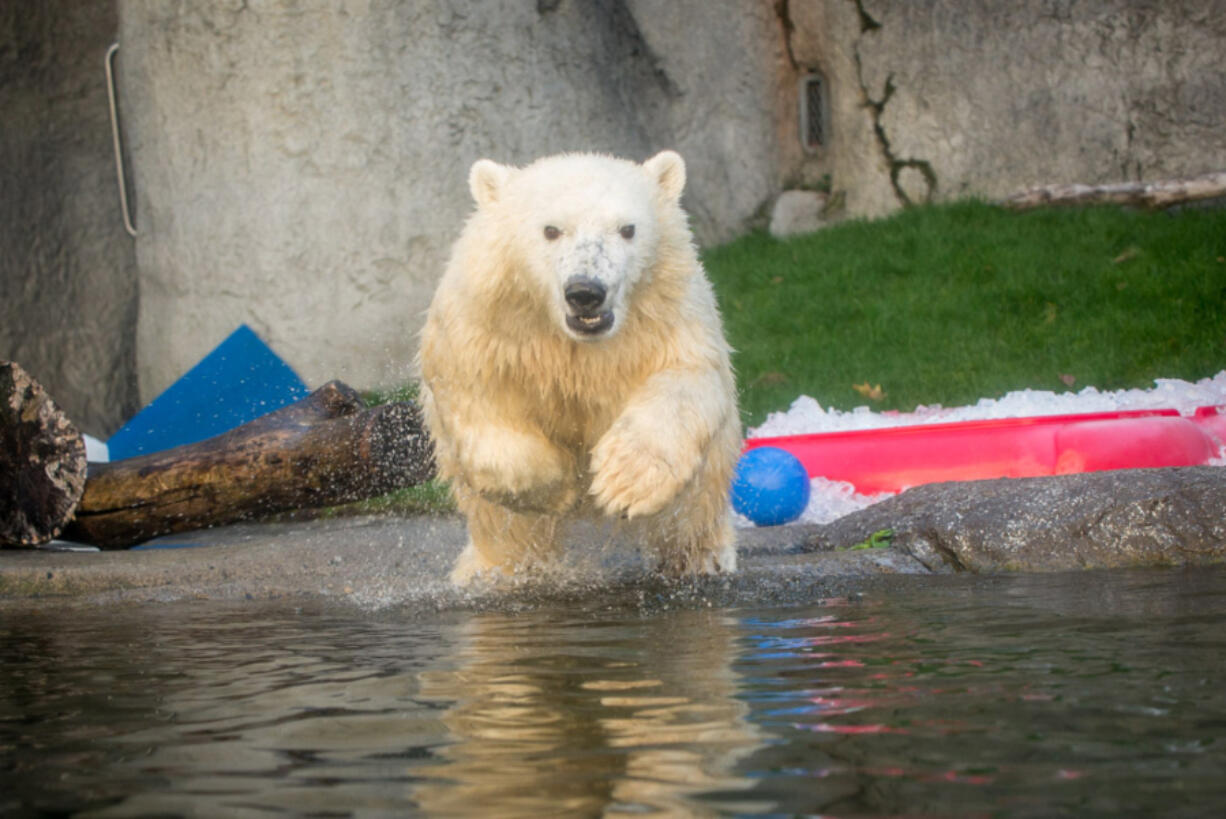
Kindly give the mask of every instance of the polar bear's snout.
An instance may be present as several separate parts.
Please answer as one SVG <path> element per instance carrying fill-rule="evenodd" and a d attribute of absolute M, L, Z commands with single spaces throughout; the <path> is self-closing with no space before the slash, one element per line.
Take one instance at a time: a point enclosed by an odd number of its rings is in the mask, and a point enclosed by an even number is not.
<path fill-rule="evenodd" d="M 602 282 L 589 276 L 575 275 L 567 280 L 563 289 L 564 299 L 568 307 L 566 318 L 567 327 L 577 333 L 587 336 L 595 336 L 606 332 L 614 323 L 613 311 L 605 308 L 608 290 Z"/>
<path fill-rule="evenodd" d="M 565 328 L 571 337 L 583 341 L 593 341 L 613 335 L 617 328 L 618 313 L 622 311 L 625 286 L 632 273 L 629 269 L 631 260 L 625 248 L 608 241 L 601 230 L 577 229 L 573 234 L 562 234 L 558 254 L 553 265 L 555 287 L 558 287 Z"/>
<path fill-rule="evenodd" d="M 567 282 L 564 288 L 564 296 L 567 303 L 577 314 L 591 314 L 598 310 L 604 303 L 607 293 L 607 288 L 598 280 L 585 276 L 573 276 Z"/>

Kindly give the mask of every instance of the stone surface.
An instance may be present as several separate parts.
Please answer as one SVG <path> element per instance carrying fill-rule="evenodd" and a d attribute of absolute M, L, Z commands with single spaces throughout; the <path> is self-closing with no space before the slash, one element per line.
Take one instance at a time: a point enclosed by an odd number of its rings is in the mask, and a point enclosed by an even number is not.
<path fill-rule="evenodd" d="M 103 59 L 118 27 L 113 3 L 49 0 L 36 3 L 0 2 L 0 170 L 0 358 L 20 363 L 47 391 L 83 431 L 105 439 L 138 407 L 135 371 L 135 325 L 137 309 L 137 278 L 132 241 L 123 228 L 119 207 Z"/>
<path fill-rule="evenodd" d="M 827 195 L 818 192 L 806 190 L 789 190 L 781 193 L 773 206 L 768 230 L 771 235 L 779 238 L 816 231 L 823 225 L 822 213 L 828 199 Z"/>
<path fill-rule="evenodd" d="M 139 368 L 142 397 L 151 399 L 243 321 L 250 325 L 312 385 L 337 377 L 360 388 L 407 381 L 422 313 L 471 202 L 465 178 L 472 162 L 482 156 L 516 164 L 568 149 L 602 151 L 642 159 L 667 146 L 685 154 L 689 179 L 686 202 L 702 241 L 717 241 L 734 236 L 777 190 L 775 75 L 780 48 L 774 14 L 755 0 L 592 3 L 454 0 L 446 3 L 300 4 L 291 0 L 182 4 L 120 0 L 123 107 L 139 204 L 137 253 L 141 276 Z M 703 36 L 692 35 L 697 19 L 703 20 Z"/>
<path fill-rule="evenodd" d="M 1226 561 L 1226 469 L 1218 467 L 1182 468 L 1101 472 L 1043 478 L 934 484 L 918 487 L 830 524 L 809 538 L 810 547 L 827 549 L 849 546 L 884 528 L 893 529 L 892 546 L 916 558 L 933 571 L 999 572 L 1004 571 L 1038 571 L 1199 564 Z"/>
<path fill-rule="evenodd" d="M 831 143 L 825 153 L 811 160 L 832 176 L 834 190 L 846 191 L 849 214 L 872 217 L 911 202 L 971 195 L 994 199 L 1035 184 L 1112 182 L 1186 176 L 1226 168 L 1226 0 L 1107 0 L 1095 3 L 1056 0 L 1040 3 L 1001 3 L 979 0 L 815 0 L 785 4 L 791 26 L 790 51 L 801 73 L 817 69 L 827 76 L 830 91 Z"/>
<path fill-rule="evenodd" d="M 479 587 L 457 592 L 446 578 L 466 538 L 463 521 L 457 517 L 363 518 L 278 524 L 244 524 L 158 539 L 166 547 L 206 544 L 198 547 L 91 553 L 0 551 L 0 607 L 74 600 L 86 605 L 153 601 L 294 598 L 342 601 L 365 607 L 394 606 L 437 610 L 489 605 L 511 593 L 510 604 L 526 596 L 559 599 L 589 599 L 627 588 L 658 593 L 701 594 L 713 603 L 760 600 L 779 604 L 829 595 L 840 582 L 929 573 L 919 561 L 899 551 L 803 554 L 798 549 L 807 528 L 790 526 L 743 533 L 741 568 L 735 576 L 669 586 L 630 548 L 609 549 L 607 533 L 581 533 L 568 552 L 567 571 L 519 580 L 500 590 Z"/>

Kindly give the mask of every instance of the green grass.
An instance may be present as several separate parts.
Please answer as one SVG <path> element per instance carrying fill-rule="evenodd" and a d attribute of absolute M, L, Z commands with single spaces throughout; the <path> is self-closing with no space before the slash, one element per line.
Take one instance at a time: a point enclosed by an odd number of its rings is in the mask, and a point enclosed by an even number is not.
<path fill-rule="evenodd" d="M 421 390 L 416 380 L 403 385 L 381 389 L 374 389 L 363 392 L 361 396 L 365 407 L 373 407 L 395 402 L 407 402 L 416 401 Z"/>
<path fill-rule="evenodd" d="M 706 252 L 703 259 L 718 294 L 734 356 L 746 424 L 759 424 L 769 411 L 786 409 L 799 394 L 811 395 L 825 406 L 911 410 L 918 404 L 960 405 L 1021 388 L 1068 390 L 1060 375 L 1074 377 L 1072 389 L 1146 387 L 1158 376 L 1197 380 L 1226 368 L 1226 210 L 1186 210 L 1175 213 L 1129 211 L 1112 207 L 1014 212 L 976 202 L 911 208 L 885 220 L 848 222 L 784 242 L 758 233 Z M 853 383 L 881 384 L 886 397 L 874 403 L 853 391 Z"/>
<path fill-rule="evenodd" d="M 325 507 L 317 517 L 328 518 L 355 515 L 386 515 L 407 516 L 444 514 L 455 510 L 447 484 L 437 480 L 431 480 L 424 483 L 399 489 L 384 495 L 339 506 Z"/>
<path fill-rule="evenodd" d="M 455 512 L 455 506 L 446 483 L 436 480 L 431 480 L 424 483 L 399 489 L 380 496 L 332 506 L 304 508 L 269 516 L 264 520 L 273 521 L 306 520 L 325 520 L 365 515 L 399 517 L 412 517 L 426 515 L 441 515 Z"/>

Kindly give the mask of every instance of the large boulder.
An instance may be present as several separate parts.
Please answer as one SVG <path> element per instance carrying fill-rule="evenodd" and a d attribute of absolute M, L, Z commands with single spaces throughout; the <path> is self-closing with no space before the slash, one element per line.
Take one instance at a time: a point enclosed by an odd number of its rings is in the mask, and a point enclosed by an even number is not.
<path fill-rule="evenodd" d="M 809 549 L 845 549 L 884 529 L 893 529 L 892 546 L 920 560 L 932 571 L 986 573 L 1008 571 L 1039 571 L 1195 564 L 1226 561 L 1226 470 L 1216 467 L 1108 471 L 1051 477 L 932 484 L 919 487 L 827 525 L 809 539 Z"/>
<path fill-rule="evenodd" d="M 821 228 L 823 223 L 823 211 L 828 201 L 828 194 L 807 190 L 788 190 L 781 193 L 772 208 L 768 231 L 775 238 L 785 238 L 795 235 L 814 232 Z"/>

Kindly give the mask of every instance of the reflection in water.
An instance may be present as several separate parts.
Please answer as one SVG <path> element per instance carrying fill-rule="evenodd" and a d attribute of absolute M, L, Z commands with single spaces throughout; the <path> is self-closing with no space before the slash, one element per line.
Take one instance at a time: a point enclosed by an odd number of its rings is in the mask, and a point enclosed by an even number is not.
<path fill-rule="evenodd" d="M 749 716 L 771 740 L 740 764 L 740 771 L 756 780 L 752 795 L 781 814 L 1050 816 L 1215 815 L 1226 794 L 1220 775 L 1226 763 L 1226 692 L 1216 681 L 1226 643 L 1226 571 L 1142 572 L 957 580 L 927 586 L 923 595 L 880 596 L 831 616 L 783 618 L 777 609 L 744 620 L 753 649 L 744 651 L 733 667 L 751 684 L 741 694 L 754 706 Z"/>
<path fill-rule="evenodd" d="M 20 807 L 39 813 L 85 812 L 97 816 L 168 815 L 265 815 L 269 812 L 350 812 L 355 805 L 407 805 L 412 769 L 444 730 L 431 709 L 415 706 L 416 672 L 435 661 L 448 642 L 449 626 L 428 624 L 406 631 L 403 623 L 212 604 L 114 610 L 99 617 L 89 610 L 31 615 L 0 621 L 0 760 L 10 764 L 0 765 L 0 815 Z"/>
<path fill-rule="evenodd" d="M 862 599 L 759 609 L 707 609 L 695 598 L 677 611 L 669 598 L 535 605 L 513 597 L 514 614 L 457 612 L 434 615 L 209 603 L 104 609 L 0 609 L 0 815 L 157 816 L 382 815 L 647 815 L 1010 816 L 1213 815 L 1226 800 L 1226 689 L 1220 682 L 1226 647 L 1226 567 L 1208 569 L 1032 577 L 927 579 L 865 590 Z"/>
<path fill-rule="evenodd" d="M 467 624 L 457 669 L 423 674 L 421 694 L 448 704 L 443 719 L 456 743 L 439 751 L 445 762 L 430 772 L 444 781 L 420 787 L 417 795 L 427 812 L 464 814 L 475 805 L 496 805 L 499 816 L 539 816 L 545 814 L 599 815 L 605 811 L 650 812 L 702 815 L 709 812 L 692 796 L 715 788 L 732 791 L 749 787 L 753 782 L 730 773 L 738 759 L 760 743 L 753 728 L 744 718 L 748 707 L 735 696 L 739 686 L 730 669 L 738 631 L 727 615 L 700 610 L 678 612 L 629 623 L 621 620 L 552 624 L 501 615 L 476 616 Z"/>

